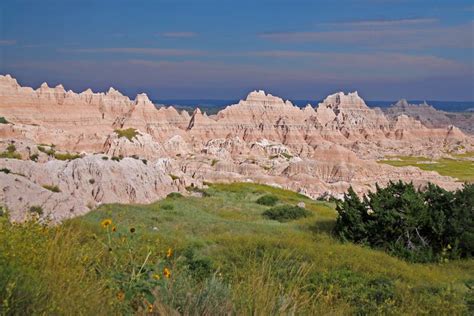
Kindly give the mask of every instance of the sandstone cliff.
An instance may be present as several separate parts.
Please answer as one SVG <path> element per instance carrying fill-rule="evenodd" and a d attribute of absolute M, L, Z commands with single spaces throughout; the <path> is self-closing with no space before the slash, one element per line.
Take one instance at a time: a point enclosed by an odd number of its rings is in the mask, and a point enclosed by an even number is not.
<path fill-rule="evenodd" d="M 474 139 L 453 126 L 435 128 L 405 114 L 385 116 L 380 109 L 370 109 L 356 92 L 345 94 L 341 92 L 330 95 L 314 109 L 311 105 L 300 108 L 285 100 L 261 91 L 253 91 L 245 99 L 210 116 L 197 108 L 191 116 L 186 112 L 179 113 L 172 107 L 157 109 L 145 94 L 139 94 L 133 101 L 111 87 L 106 93 L 94 93 L 90 90 L 80 93 L 65 90 L 62 86 L 51 88 L 44 84 L 36 90 L 20 86 L 14 78 L 0 75 L 0 113 L 9 123 L 0 125 L 0 152 L 13 144 L 23 160 L 0 158 L 0 167 L 10 172 L 0 172 L 0 201 L 11 210 L 15 219 L 20 219 L 31 206 L 39 205 L 55 220 L 82 214 L 99 203 L 121 202 L 126 203 L 146 203 L 162 197 L 175 190 L 186 191 L 185 187 L 191 185 L 201 186 L 204 181 L 251 181 L 275 185 L 297 191 L 314 198 L 327 194 L 339 196 L 351 185 L 360 193 L 374 188 L 375 184 L 400 179 L 422 185 L 430 181 L 450 189 L 458 188 L 460 184 L 451 178 L 413 168 L 397 168 L 379 164 L 374 161 L 387 155 L 407 155 L 440 156 L 473 149 Z M 49 192 L 42 185 L 54 185 L 60 187 L 60 193 Z"/>

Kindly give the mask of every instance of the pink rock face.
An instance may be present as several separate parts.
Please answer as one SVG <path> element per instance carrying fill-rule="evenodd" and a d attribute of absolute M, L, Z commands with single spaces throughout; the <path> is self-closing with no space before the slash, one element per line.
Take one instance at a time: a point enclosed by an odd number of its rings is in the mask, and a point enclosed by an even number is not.
<path fill-rule="evenodd" d="M 204 181 L 250 181 L 274 185 L 300 192 L 314 198 L 328 194 L 339 196 L 351 185 L 360 193 L 373 189 L 376 182 L 383 184 L 391 180 L 413 181 L 420 186 L 430 181 L 453 190 L 461 185 L 455 179 L 414 168 L 397 168 L 375 162 L 387 155 L 411 155 L 435 157 L 458 151 L 473 151 L 474 139 L 452 125 L 446 128 L 428 128 L 419 121 L 405 115 L 386 117 L 380 109 L 369 108 L 357 92 L 346 94 L 340 92 L 329 96 L 315 108 L 310 105 L 300 108 L 287 101 L 259 90 L 251 92 L 245 99 L 210 116 L 197 108 L 191 115 L 184 111 L 180 113 L 172 107 L 157 108 L 144 93 L 131 100 L 112 87 L 105 93 L 94 93 L 89 89 L 81 93 L 68 92 L 60 85 L 52 89 L 45 83 L 37 89 L 22 87 L 10 75 L 0 76 L 0 114 L 11 123 L 0 125 L 0 152 L 13 142 L 24 160 L 0 159 L 0 167 L 14 170 L 18 175 L 0 173 L 0 202 L 13 211 L 15 219 L 21 220 L 30 206 L 41 204 L 55 221 L 82 214 L 100 203 L 120 202 L 125 203 L 146 203 L 162 197 L 172 191 L 186 192 L 185 187 L 192 184 L 200 187 Z M 61 154 L 80 153 L 82 158 L 66 161 L 55 160 L 54 151 Z M 43 184 L 58 184 L 62 194 L 44 191 Z M 129 138 L 120 135 L 116 130 L 135 130 L 136 136 Z M 119 161 L 112 161 L 111 157 L 126 157 Z M 36 155 L 36 162 L 27 160 Z M 28 191 L 28 199 L 22 196 Z"/>

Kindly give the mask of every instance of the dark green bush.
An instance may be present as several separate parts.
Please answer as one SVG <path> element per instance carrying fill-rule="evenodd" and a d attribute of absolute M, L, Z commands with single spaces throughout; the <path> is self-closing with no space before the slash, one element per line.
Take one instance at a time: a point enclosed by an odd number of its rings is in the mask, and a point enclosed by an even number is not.
<path fill-rule="evenodd" d="M 10 169 L 6 168 L 2 168 L 1 167 L 0 172 L 6 173 L 4 174 L 8 174 L 12 171 Z"/>
<path fill-rule="evenodd" d="M 42 215 L 43 213 L 43 208 L 40 206 L 32 206 L 29 208 L 29 212 L 33 214 Z"/>
<path fill-rule="evenodd" d="M 172 192 L 168 194 L 167 197 L 168 198 L 173 199 L 177 198 L 181 198 L 184 196 L 181 193 L 177 192 Z"/>
<path fill-rule="evenodd" d="M 335 234 L 344 240 L 368 245 L 375 248 L 381 249 L 411 261 L 422 262 L 431 262 L 450 258 L 471 257 L 474 252 L 474 184 L 466 184 L 462 189 L 455 192 L 449 192 L 433 184 L 429 184 L 425 191 L 416 190 L 413 184 L 407 184 L 400 181 L 396 183 L 390 182 L 386 188 L 380 188 L 377 184 L 375 192 L 371 192 L 362 199 L 350 188 L 343 201 L 338 202 L 336 210 L 339 214 L 334 230 Z"/>
<path fill-rule="evenodd" d="M 160 208 L 164 210 L 172 210 L 174 209 L 174 205 L 172 204 L 164 204 L 160 205 Z"/>
<path fill-rule="evenodd" d="M 273 206 L 278 202 L 279 198 L 273 195 L 264 195 L 256 200 L 256 203 L 262 205 L 271 206 Z"/>
<path fill-rule="evenodd" d="M 11 153 L 16 151 L 16 146 L 13 144 L 9 144 L 7 147 L 7 152 L 10 152 Z"/>
<path fill-rule="evenodd" d="M 269 219 L 276 220 L 282 222 L 290 221 L 309 216 L 310 212 L 301 207 L 289 205 L 280 205 L 282 206 L 277 206 L 269 209 L 262 213 L 263 216 Z"/>
<path fill-rule="evenodd" d="M 6 117 L 0 117 L 0 124 L 8 124 L 9 122 L 4 118 Z"/>
<path fill-rule="evenodd" d="M 36 152 L 35 154 L 30 155 L 30 160 L 37 162 L 36 161 L 38 160 L 39 156 Z"/>
<path fill-rule="evenodd" d="M 183 254 L 185 259 L 185 264 L 193 278 L 199 281 L 201 281 L 211 276 L 213 270 L 213 266 L 212 262 L 209 258 L 205 257 L 197 257 L 193 248 L 190 247 L 185 250 Z"/>

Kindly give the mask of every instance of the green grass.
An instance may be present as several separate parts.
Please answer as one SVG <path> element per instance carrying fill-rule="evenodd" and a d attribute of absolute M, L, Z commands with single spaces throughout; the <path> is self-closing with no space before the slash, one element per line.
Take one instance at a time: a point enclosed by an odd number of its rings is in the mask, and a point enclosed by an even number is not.
<path fill-rule="evenodd" d="M 48 190 L 56 193 L 61 192 L 58 186 L 54 185 L 42 185 L 42 187 Z"/>
<path fill-rule="evenodd" d="M 387 157 L 387 159 L 381 160 L 378 162 L 398 167 L 410 166 L 414 166 L 427 171 L 434 171 L 440 174 L 440 175 L 449 176 L 456 178 L 463 182 L 474 182 L 474 161 L 468 159 L 474 157 L 474 153 L 467 153 L 465 154 L 454 155 L 452 159 L 448 158 L 444 158 L 433 160 L 424 157 L 406 156 Z"/>
<path fill-rule="evenodd" d="M 120 138 L 124 137 L 131 141 L 139 134 L 137 130 L 133 128 L 130 128 L 126 129 L 117 129 L 114 131 L 118 136 Z"/>
<path fill-rule="evenodd" d="M 82 157 L 82 156 L 78 154 L 64 153 L 59 153 L 55 152 L 54 155 L 55 159 L 65 161 L 77 159 Z"/>
<path fill-rule="evenodd" d="M 240 315 L 313 314 L 468 314 L 468 288 L 465 284 L 474 280 L 474 260 L 467 260 L 437 264 L 411 264 L 382 252 L 352 244 L 339 242 L 330 235 L 336 216 L 333 204 L 314 201 L 296 193 L 262 185 L 237 183 L 211 185 L 205 198 L 171 196 L 150 205 L 105 205 L 83 217 L 71 220 L 56 228 L 42 228 L 35 225 L 9 225 L 5 218 L 0 220 L 0 258 L 0 301 L 7 302 L 11 313 L 24 314 L 91 314 L 144 313 L 148 307 L 162 314 L 235 314 Z M 261 216 L 270 207 L 257 204 L 255 200 L 265 195 L 277 196 L 280 205 L 304 202 L 311 216 L 283 223 Z M 152 280 L 156 273 L 160 274 L 165 266 L 171 270 L 170 280 L 158 275 L 159 280 Z M 99 224 L 108 218 L 112 222 L 105 230 Z M 125 297 L 122 301 L 116 296 L 123 291 Z M 173 253 L 170 259 L 166 255 L 170 247 Z"/>
<path fill-rule="evenodd" d="M 16 151 L 16 146 L 13 144 L 9 144 L 4 152 L 0 153 L 0 158 L 19 159 L 21 159 L 21 154 Z"/>

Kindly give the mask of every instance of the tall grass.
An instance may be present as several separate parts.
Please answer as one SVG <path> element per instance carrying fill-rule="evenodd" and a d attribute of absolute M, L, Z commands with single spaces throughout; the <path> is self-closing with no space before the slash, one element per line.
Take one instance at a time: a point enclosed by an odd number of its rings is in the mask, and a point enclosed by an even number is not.
<path fill-rule="evenodd" d="M 80 226 L 73 225 L 54 227 L 45 227 L 32 222 L 21 224 L 12 224 L 4 217 L 0 217 L 0 226 L 0 290 L 1 314 L 6 315 L 54 314 L 62 315 L 108 313 L 112 310 L 112 295 L 107 291 L 106 280 L 99 279 L 93 269 L 93 261 L 101 257 L 101 251 L 94 243 L 85 245 L 87 237 L 82 234 Z"/>
<path fill-rule="evenodd" d="M 381 252 L 351 244 L 339 243 L 328 234 L 334 224 L 335 213 L 330 204 L 313 201 L 295 193 L 265 186 L 248 184 L 212 185 L 206 197 L 173 197 L 148 205 L 105 205 L 83 217 L 74 219 L 56 227 L 44 227 L 36 223 L 12 224 L 4 217 L 0 217 L 0 291 L 1 313 L 9 315 L 52 314 L 56 315 L 123 314 L 200 315 L 262 315 L 383 314 L 468 314 L 469 289 L 465 284 L 474 281 L 474 264 L 472 260 L 426 265 L 409 263 Z M 280 202 L 294 205 L 303 200 L 312 216 L 285 223 L 265 219 L 260 215 L 269 207 L 256 204 L 256 200 L 265 193 L 277 196 Z M 165 266 L 171 274 L 168 279 L 163 273 Z M 105 228 L 100 225 L 110 219 L 110 223 Z"/>

